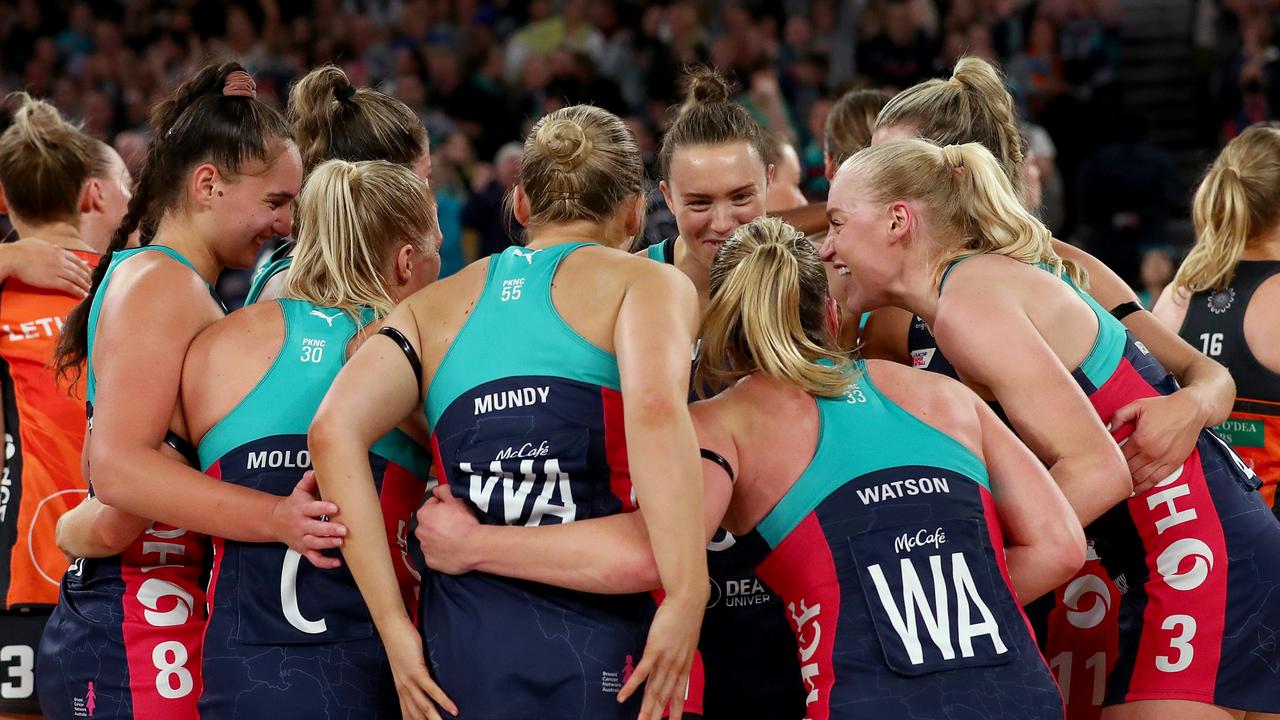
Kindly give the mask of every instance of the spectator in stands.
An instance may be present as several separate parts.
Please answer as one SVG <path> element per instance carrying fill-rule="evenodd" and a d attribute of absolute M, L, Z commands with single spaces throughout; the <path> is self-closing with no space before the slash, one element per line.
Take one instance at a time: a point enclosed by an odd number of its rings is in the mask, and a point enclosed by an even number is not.
<path fill-rule="evenodd" d="M 512 142 L 502 146 L 495 156 L 491 170 L 477 176 L 483 180 L 462 211 L 462 221 L 465 231 L 474 233 L 477 246 L 476 256 L 481 258 L 499 253 L 517 241 L 524 231 L 505 208 L 505 198 L 518 181 L 523 148 L 519 143 Z"/>

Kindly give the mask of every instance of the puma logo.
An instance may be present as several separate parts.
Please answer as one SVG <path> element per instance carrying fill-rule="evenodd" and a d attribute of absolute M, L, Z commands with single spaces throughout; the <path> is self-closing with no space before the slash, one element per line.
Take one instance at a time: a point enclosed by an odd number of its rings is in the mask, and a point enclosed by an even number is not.
<path fill-rule="evenodd" d="M 327 322 L 331 329 L 333 321 L 337 319 L 341 313 L 336 314 L 332 316 L 328 316 L 324 314 L 317 310 L 314 310 L 309 314 L 323 319 Z"/>
<path fill-rule="evenodd" d="M 513 254 L 516 256 L 525 259 L 530 266 L 535 254 L 541 250 L 526 251 L 518 248 L 515 248 Z"/>

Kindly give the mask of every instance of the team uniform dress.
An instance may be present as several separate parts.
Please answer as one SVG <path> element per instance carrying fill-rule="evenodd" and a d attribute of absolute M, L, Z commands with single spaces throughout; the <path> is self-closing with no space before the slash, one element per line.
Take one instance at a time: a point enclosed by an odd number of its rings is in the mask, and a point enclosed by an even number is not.
<path fill-rule="evenodd" d="M 1280 606 L 1271 595 L 1280 582 L 1280 526 L 1257 492 L 1261 481 L 1213 432 L 1202 431 L 1195 449 L 1180 468 L 1148 490 L 1109 511 L 1085 529 L 1119 595 L 1119 632 L 1117 658 L 1098 658 L 1090 665 L 1076 665 L 1096 673 L 1100 662 L 1109 668 L 1103 704 L 1166 699 L 1196 701 L 1256 712 L 1280 712 L 1280 648 L 1271 638 L 1271 628 L 1280 627 Z M 1064 279 L 1094 312 L 1100 327 L 1092 349 L 1073 375 L 1104 423 L 1109 424 L 1117 410 L 1139 399 L 1171 394 L 1179 388 L 1176 380 L 1121 324 L 1086 294 Z M 1065 615 L 1075 628 L 1104 622 L 1111 589 L 1078 577 L 1065 587 Z M 1133 430 L 1128 424 L 1112 431 L 1121 443 Z"/>
<path fill-rule="evenodd" d="M 1059 720 L 1064 715 L 1061 697 L 1014 595 L 1005 566 L 1002 537 L 986 469 L 979 458 L 951 437 L 913 416 L 883 395 L 863 373 L 842 398 L 816 398 L 820 427 L 816 453 L 801 476 L 754 530 L 768 553 L 759 567 L 759 576 L 782 597 L 798 646 L 809 720 L 837 720 L 860 718 Z"/>
<path fill-rule="evenodd" d="M 797 720 L 804 715 L 804 691 L 793 638 L 780 599 L 756 576 L 755 565 L 760 554 L 759 537 L 737 538 L 720 528 L 708 546 L 708 568 L 711 584 L 709 603 L 705 612 L 699 641 L 704 715 L 707 720 L 724 720 L 748 717 L 765 717 L 778 720 Z M 674 265 L 676 238 L 669 238 L 646 248 L 649 259 Z M 691 686 L 696 689 L 699 684 L 695 671 Z M 691 392 L 690 401 L 698 400 L 696 393 Z"/>
<path fill-rule="evenodd" d="M 201 639 L 206 621 L 205 584 L 208 539 L 204 536 L 157 522 L 150 525 L 121 555 L 99 559 L 79 558 L 62 578 L 60 600 L 40 641 L 38 689 L 46 718 L 91 717 L 96 719 L 159 718 L 178 720 L 196 717 L 196 701 L 200 694 Z M 96 392 L 92 348 L 104 298 L 114 271 L 138 253 L 159 252 L 195 271 L 190 262 L 172 248 L 151 245 L 115 253 L 90 307 L 88 333 L 90 350 L 86 376 L 86 405 L 92 430 L 92 405 Z M 171 433 L 165 440 L 173 446 L 191 445 Z"/>
<path fill-rule="evenodd" d="M 513 247 L 491 257 L 483 291 L 433 377 L 423 406 L 431 426 L 437 475 L 455 495 L 475 508 L 481 523 L 532 526 L 571 522 L 636 510 L 628 465 L 617 358 L 587 341 L 562 319 L 551 300 L 551 284 L 562 259 L 588 243 L 568 243 L 536 250 Z M 655 605 L 650 595 L 594 595 L 476 572 L 450 576 L 428 570 L 424 576 L 420 623 L 433 675 L 467 720 L 609 720 L 635 717 L 640 707 L 639 694 L 620 706 L 614 698 L 641 657 Z"/>
<path fill-rule="evenodd" d="M 12 277 L 0 284 L 0 387 L 5 437 L 3 475 L 0 479 L 0 713 L 40 713 L 35 684 L 35 661 L 40 635 L 58 598 L 59 581 L 68 564 L 56 544 L 55 527 L 60 516 L 80 502 L 87 491 L 80 464 L 85 428 L 82 384 L 69 390 L 58 382 L 50 365 L 65 318 L 80 300 L 60 291 L 37 288 Z M 95 253 L 68 251 L 93 266 L 101 257 Z"/>
<path fill-rule="evenodd" d="M 1040 647 L 1059 681 L 1068 720 L 1099 720 L 1103 703 L 1107 676 L 1117 659 L 1119 636 L 1118 624 L 1120 592 L 1101 561 L 1098 550 L 1106 542 L 1087 531 L 1088 548 L 1084 565 L 1069 581 L 1054 591 L 1026 605 L 1025 609 Z M 907 339 L 913 367 L 960 379 L 954 367 L 938 348 L 930 328 L 921 317 L 913 316 Z M 998 405 L 991 404 L 999 416 L 1008 422 Z"/>
<path fill-rule="evenodd" d="M 213 538 L 214 564 L 208 595 L 211 609 L 204 641 L 203 668 L 204 692 L 199 705 L 201 717 L 274 720 L 301 720 L 399 716 L 397 695 L 385 652 L 357 586 L 345 564 L 335 569 L 318 569 L 282 543 L 249 543 Z M 285 338 L 273 365 L 249 394 L 202 438 L 198 448 L 202 470 L 212 477 L 275 495 L 287 496 L 311 464 L 306 433 L 320 402 L 345 362 L 347 345 L 359 328 L 350 314 L 294 299 L 278 299 L 285 326 Z M 370 461 L 381 498 L 387 534 L 407 608 L 415 608 L 419 578 L 407 559 L 408 522 L 423 498 L 429 461 L 425 449 L 397 429 L 373 445 Z"/>
<path fill-rule="evenodd" d="M 287 240 L 271 252 L 266 263 L 257 269 L 252 277 L 250 287 L 246 295 L 243 305 L 247 306 L 258 302 L 267 284 L 275 275 L 288 270 L 293 260 L 292 251 L 296 243 L 291 240 Z"/>
<path fill-rule="evenodd" d="M 1280 478 L 1280 375 L 1262 365 L 1249 348 L 1244 335 L 1245 314 L 1254 294 L 1262 283 L 1280 273 L 1280 261 L 1240 261 L 1229 285 L 1222 289 L 1197 293 L 1192 296 L 1179 334 L 1188 342 L 1227 367 L 1237 385 L 1237 399 L 1229 419 L 1214 429 L 1250 466 L 1263 482 L 1261 492 L 1266 503 L 1276 511 L 1276 493 Z"/>

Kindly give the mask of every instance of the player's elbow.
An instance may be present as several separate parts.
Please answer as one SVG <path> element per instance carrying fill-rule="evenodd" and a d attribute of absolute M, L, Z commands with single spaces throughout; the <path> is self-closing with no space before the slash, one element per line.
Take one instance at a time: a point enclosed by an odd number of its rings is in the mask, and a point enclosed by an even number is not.
<path fill-rule="evenodd" d="M 1097 491 L 1108 500 L 1108 506 L 1113 506 L 1128 499 L 1133 493 L 1133 478 L 1124 457 L 1119 448 L 1113 445 L 1110 452 L 1102 453 L 1097 456 L 1095 460 L 1096 467 L 1090 472 L 1091 476 L 1097 478 Z"/>
<path fill-rule="evenodd" d="M 94 495 L 105 505 L 119 506 L 128 500 L 123 496 L 125 490 L 124 484 L 117 475 L 122 463 L 119 451 L 106 447 L 106 443 L 90 443 L 88 454 L 88 458 Z"/>
<path fill-rule="evenodd" d="M 307 437 L 308 448 L 313 458 L 323 458 L 341 445 L 343 437 L 343 425 L 339 417 L 334 413 L 328 410 L 322 405 L 309 427 Z"/>
<path fill-rule="evenodd" d="M 1081 525 L 1072 513 L 1067 513 L 1057 522 L 1048 524 L 1052 527 L 1045 528 L 1045 542 L 1051 551 L 1044 554 L 1047 562 L 1051 563 L 1050 570 L 1055 578 L 1054 586 L 1062 585 L 1078 572 L 1086 560 L 1086 539 Z"/>
<path fill-rule="evenodd" d="M 652 388 L 633 393 L 624 398 L 627 428 L 639 425 L 665 427 L 683 418 L 687 421 L 689 414 L 687 397 L 681 393 L 668 391 L 664 389 Z"/>

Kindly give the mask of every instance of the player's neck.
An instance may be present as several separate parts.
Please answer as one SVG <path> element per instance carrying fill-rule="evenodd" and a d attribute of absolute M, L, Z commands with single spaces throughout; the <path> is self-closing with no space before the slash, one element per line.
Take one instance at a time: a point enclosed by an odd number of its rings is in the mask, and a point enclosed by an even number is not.
<path fill-rule="evenodd" d="M 37 239 L 71 250 L 91 251 L 91 248 L 82 240 L 77 223 L 63 221 L 48 223 L 27 223 L 11 215 L 10 218 L 19 238 L 26 239 Z"/>
<path fill-rule="evenodd" d="M 693 284 L 698 293 L 701 311 L 705 314 L 706 309 L 709 304 L 709 269 L 692 251 L 682 237 L 678 237 L 673 247 L 673 265 L 687 276 Z"/>
<path fill-rule="evenodd" d="M 158 224 L 154 238 L 151 244 L 168 247 L 178 252 L 188 261 L 207 284 L 215 285 L 223 267 L 208 242 L 204 240 L 195 224 L 187 217 L 179 213 L 166 213 Z"/>
<path fill-rule="evenodd" d="M 1242 260 L 1280 260 L 1280 225 L 1247 242 L 1241 257 Z"/>

